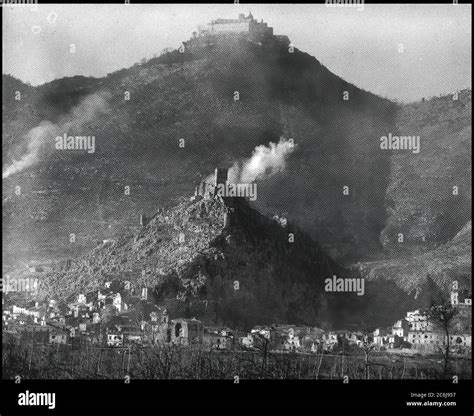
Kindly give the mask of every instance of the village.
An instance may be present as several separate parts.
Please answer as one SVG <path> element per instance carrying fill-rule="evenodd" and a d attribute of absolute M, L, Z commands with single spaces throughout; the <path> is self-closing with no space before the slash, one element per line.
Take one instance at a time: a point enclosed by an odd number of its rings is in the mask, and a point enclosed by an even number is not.
<path fill-rule="evenodd" d="M 264 348 L 268 351 L 302 353 L 328 353 L 345 348 L 370 346 L 376 351 L 397 352 L 408 352 L 422 354 L 435 354 L 447 343 L 446 334 L 436 323 L 430 321 L 425 310 L 408 311 L 406 315 L 387 328 L 376 328 L 369 332 L 341 330 L 327 331 L 316 327 L 282 324 L 255 326 L 248 332 L 239 332 L 226 327 L 205 326 L 199 319 L 179 318 L 171 319 L 166 308 L 158 306 L 149 299 L 147 287 L 137 288 L 130 282 L 116 279 L 105 283 L 100 290 L 70 296 L 64 303 L 51 298 L 46 302 L 31 301 L 27 302 L 5 302 L 5 293 L 2 299 L 2 321 L 3 343 L 13 343 L 17 345 L 43 345 L 47 344 L 77 346 L 87 343 L 106 348 L 146 348 L 154 345 L 187 346 L 198 345 L 208 350 L 220 351 L 239 350 L 260 350 Z M 452 306 L 457 309 L 458 317 L 449 333 L 451 352 L 455 354 L 471 355 L 471 315 L 472 299 L 466 290 L 453 290 L 450 297 Z"/>

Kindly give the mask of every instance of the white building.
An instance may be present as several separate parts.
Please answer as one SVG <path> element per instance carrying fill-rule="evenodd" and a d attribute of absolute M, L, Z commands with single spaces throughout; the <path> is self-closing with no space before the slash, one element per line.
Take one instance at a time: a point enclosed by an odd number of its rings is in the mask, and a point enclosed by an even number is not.
<path fill-rule="evenodd" d="M 256 327 L 251 330 L 251 334 L 255 335 L 259 335 L 269 340 L 271 336 L 271 331 L 269 328 L 261 327 Z"/>
<path fill-rule="evenodd" d="M 382 346 L 388 343 L 388 333 L 386 329 L 384 328 L 378 328 L 374 330 L 373 334 L 373 338 L 374 344 L 381 346 Z"/>
<path fill-rule="evenodd" d="M 336 345 L 338 344 L 338 340 L 337 333 L 331 331 L 326 334 L 323 334 L 322 341 L 323 339 L 323 344 L 325 349 L 330 349 Z"/>
<path fill-rule="evenodd" d="M 94 312 L 93 315 L 93 323 L 95 324 L 99 323 L 101 319 L 100 318 L 100 314 L 98 312 Z"/>
<path fill-rule="evenodd" d="M 263 22 L 264 21 L 258 22 L 253 17 L 251 13 L 246 17 L 244 14 L 239 14 L 238 19 L 217 19 L 210 22 L 206 28 L 199 27 L 199 36 L 206 35 L 233 34 L 247 34 L 256 39 L 271 35 L 273 35 L 273 29 Z"/>
<path fill-rule="evenodd" d="M 239 343 L 244 347 L 248 348 L 252 348 L 253 346 L 253 338 L 251 334 L 247 334 L 246 336 L 242 337 L 239 338 Z"/>
<path fill-rule="evenodd" d="M 472 347 L 471 340 L 471 334 L 452 334 L 454 335 L 450 335 L 450 345 L 454 347 L 465 347 L 470 348 Z"/>
<path fill-rule="evenodd" d="M 23 314 L 31 316 L 38 318 L 40 317 L 40 312 L 38 311 L 32 310 L 26 309 L 28 308 L 19 307 L 13 304 L 12 313 L 16 318 L 16 315 Z"/>
<path fill-rule="evenodd" d="M 393 327 L 392 328 L 392 334 L 397 336 L 406 340 L 410 326 L 409 322 L 405 319 L 401 319 L 394 323 Z M 425 322 L 423 321 L 417 321 L 417 325 L 420 322 Z"/>
<path fill-rule="evenodd" d="M 120 293 L 118 293 L 114 296 L 113 301 L 113 305 L 120 313 L 122 310 L 122 299 Z"/>
<path fill-rule="evenodd" d="M 54 332 L 49 334 L 49 343 L 52 344 L 66 344 L 67 340 L 67 334 L 64 332 Z"/>
<path fill-rule="evenodd" d="M 454 306 L 464 305 L 467 306 L 472 306 L 472 295 L 468 293 L 467 289 L 459 290 L 455 287 L 451 292 L 451 304 Z"/>
<path fill-rule="evenodd" d="M 443 333 L 439 332 L 433 332 L 429 331 L 425 332 L 421 331 L 410 331 L 408 334 L 408 342 L 416 349 L 423 349 L 436 351 L 440 347 L 446 344 L 446 337 Z"/>
<path fill-rule="evenodd" d="M 426 314 L 419 310 L 414 310 L 416 311 L 407 312 L 406 317 L 406 321 L 408 322 L 410 331 L 433 331 L 433 325 L 428 319 Z"/>
<path fill-rule="evenodd" d="M 285 341 L 284 348 L 288 350 L 293 350 L 300 349 L 301 345 L 299 336 L 295 334 L 295 329 L 290 327 L 288 330 L 288 334 L 286 339 Z"/>
<path fill-rule="evenodd" d="M 110 346 L 114 347 L 123 346 L 123 334 L 112 333 L 108 333 L 110 334 L 107 334 L 107 345 Z"/>

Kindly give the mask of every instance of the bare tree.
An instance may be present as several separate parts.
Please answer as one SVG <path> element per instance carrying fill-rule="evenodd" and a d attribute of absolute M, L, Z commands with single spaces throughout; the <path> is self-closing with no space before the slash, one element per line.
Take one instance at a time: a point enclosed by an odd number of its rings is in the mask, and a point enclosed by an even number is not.
<path fill-rule="evenodd" d="M 258 340 L 254 345 L 254 349 L 262 356 L 261 370 L 261 374 L 264 378 L 265 377 L 267 370 L 267 363 L 269 352 L 269 350 L 270 338 L 268 338 L 263 334 L 257 332 L 257 333 L 254 334 L 255 339 Z"/>
<path fill-rule="evenodd" d="M 431 307 L 425 313 L 429 321 L 441 328 L 447 340 L 443 343 L 444 348 L 438 347 L 443 356 L 444 364 L 442 377 L 445 378 L 447 373 L 450 361 L 450 333 L 453 322 L 458 313 L 458 309 L 445 297 L 439 297 L 438 301 L 431 301 Z"/>
<path fill-rule="evenodd" d="M 369 361 L 369 357 L 375 347 L 375 344 L 373 343 L 373 339 L 369 333 L 365 332 L 363 336 L 363 340 L 361 346 L 362 349 L 364 353 L 365 376 L 365 379 L 369 380 L 370 376 L 370 366 L 373 364 Z"/>

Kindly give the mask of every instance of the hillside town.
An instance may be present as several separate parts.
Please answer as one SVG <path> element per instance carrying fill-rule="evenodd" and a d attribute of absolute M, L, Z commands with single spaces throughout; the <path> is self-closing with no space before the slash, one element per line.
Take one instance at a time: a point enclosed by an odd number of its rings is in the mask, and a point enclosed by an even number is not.
<path fill-rule="evenodd" d="M 13 277 L 8 275 L 4 282 L 2 301 L 2 320 L 3 342 L 21 345 L 61 344 L 75 346 L 89 343 L 106 348 L 144 348 L 159 344 L 188 346 L 199 345 L 208 350 L 222 351 L 237 350 L 256 350 L 309 353 L 330 352 L 370 346 L 376 351 L 436 354 L 449 342 L 451 352 L 455 354 L 471 355 L 471 319 L 472 297 L 467 289 L 453 285 L 450 295 L 450 304 L 457 312 L 448 333 L 438 323 L 431 321 L 427 310 L 409 311 L 390 326 L 377 328 L 359 328 L 355 330 L 332 330 L 309 326 L 278 323 L 254 326 L 245 332 L 222 326 L 207 326 L 208 323 L 223 322 L 215 314 L 215 301 L 198 299 L 181 292 L 174 297 L 157 302 L 152 285 L 137 281 L 132 274 L 103 274 L 101 288 L 83 293 L 79 290 L 62 300 L 51 298 L 40 300 L 37 295 L 38 281 L 51 269 L 51 265 L 31 264 Z M 212 180 L 202 182 L 196 186 L 194 195 L 190 200 L 196 202 L 218 198 L 225 202 L 224 228 L 235 222 L 232 202 L 240 198 L 224 198 L 218 194 L 219 185 L 228 183 L 228 169 L 216 168 Z M 140 223 L 143 228 L 151 220 L 143 213 L 140 217 Z M 113 240 L 102 240 L 101 247 L 113 246 Z M 141 270 L 143 278 L 153 270 L 146 268 Z M 68 270 L 71 266 L 71 260 L 67 260 L 62 269 Z M 21 296 L 21 292 L 30 292 L 30 297 Z"/>
<path fill-rule="evenodd" d="M 71 296 L 63 302 L 51 298 L 46 302 L 31 301 L 27 302 L 8 301 L 5 293 L 2 299 L 2 321 L 3 343 L 14 343 L 20 345 L 60 344 L 74 346 L 90 343 L 107 348 L 130 347 L 147 347 L 160 344 L 188 346 L 199 345 L 208 350 L 222 351 L 235 350 L 252 350 L 264 348 L 269 351 L 304 353 L 331 352 L 342 347 L 360 347 L 371 345 L 375 351 L 400 352 L 435 354 L 447 341 L 445 332 L 436 323 L 431 322 L 425 310 L 408 311 L 405 316 L 386 328 L 377 328 L 369 332 L 340 330 L 330 331 L 315 327 L 281 324 L 254 326 L 247 334 L 225 327 L 207 326 L 197 319 L 182 318 L 170 319 L 168 310 L 155 304 L 149 299 L 147 287 L 136 288 L 131 282 L 116 279 L 106 282 L 99 290 Z M 457 309 L 457 317 L 449 333 L 451 352 L 455 354 L 471 355 L 471 317 L 472 299 L 467 290 L 452 290 L 451 295 L 451 305 Z"/>

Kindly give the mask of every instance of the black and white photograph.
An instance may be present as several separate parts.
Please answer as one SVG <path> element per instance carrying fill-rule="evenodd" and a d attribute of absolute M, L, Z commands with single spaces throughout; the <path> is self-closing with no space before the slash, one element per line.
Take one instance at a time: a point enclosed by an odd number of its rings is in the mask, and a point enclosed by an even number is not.
<path fill-rule="evenodd" d="M 471 238 L 472 8 L 470 4 L 372 4 L 361 0 L 292 4 L 278 3 L 150 4 L 127 1 L 111 4 L 62 4 L 2 0 L 2 397 L 3 416 L 24 410 L 51 413 L 95 407 L 87 401 L 104 400 L 104 409 L 130 401 L 151 409 L 186 401 L 187 390 L 204 400 L 219 399 L 218 389 L 237 391 L 241 400 L 271 385 L 268 408 L 304 389 L 306 405 L 342 407 L 343 391 L 359 388 L 358 406 L 462 412 L 472 406 L 462 394 L 472 382 L 472 287 Z M 103 389 L 104 398 L 91 399 Z"/>

